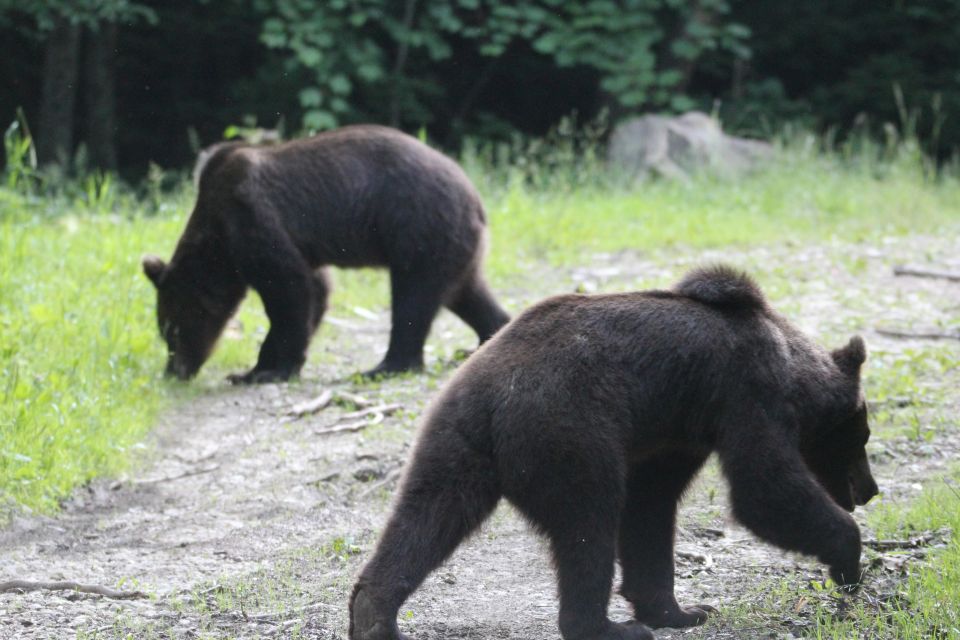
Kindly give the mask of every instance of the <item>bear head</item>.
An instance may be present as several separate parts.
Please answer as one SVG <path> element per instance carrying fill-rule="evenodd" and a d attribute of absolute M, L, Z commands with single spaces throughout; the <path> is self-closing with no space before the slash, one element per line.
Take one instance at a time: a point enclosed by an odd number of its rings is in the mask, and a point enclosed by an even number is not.
<path fill-rule="evenodd" d="M 157 289 L 157 320 L 160 333 L 167 345 L 168 357 L 165 374 L 184 380 L 193 377 L 208 358 L 225 326 L 242 298 L 242 289 L 238 294 L 234 287 L 223 288 L 204 271 L 165 263 L 160 257 L 147 255 L 142 260 L 144 273 Z"/>
<path fill-rule="evenodd" d="M 811 470 L 836 503 L 848 511 L 853 511 L 856 505 L 864 505 L 879 492 L 871 472 L 865 447 L 870 435 L 867 405 L 860 387 L 860 369 L 866 358 L 866 349 L 862 339 L 857 335 L 845 346 L 832 352 L 830 356 L 839 377 L 842 400 L 837 407 L 832 408 L 813 442 L 805 448 L 804 457 Z"/>

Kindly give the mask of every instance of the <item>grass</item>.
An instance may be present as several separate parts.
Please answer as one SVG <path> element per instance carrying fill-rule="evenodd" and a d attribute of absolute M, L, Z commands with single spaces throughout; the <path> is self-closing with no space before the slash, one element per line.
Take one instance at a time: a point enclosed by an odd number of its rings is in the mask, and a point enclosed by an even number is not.
<path fill-rule="evenodd" d="M 115 476 L 134 465 L 149 430 L 166 404 L 220 382 L 225 373 L 251 366 L 268 323 L 254 294 L 239 312 L 239 339 L 225 339 L 195 385 L 185 386 L 164 381 L 160 375 L 164 354 L 153 319 L 154 292 L 139 270 L 139 257 L 149 251 L 169 256 L 188 215 L 193 195 L 187 184 L 165 195 L 154 187 L 137 196 L 103 175 L 39 196 L 31 185 L 9 176 L 0 190 L 0 516 L 23 510 L 52 513 L 70 492 L 96 476 Z M 771 246 L 785 252 L 798 244 L 889 240 L 917 233 L 960 232 L 960 179 L 953 171 L 934 178 L 909 149 L 877 161 L 877 153 L 823 153 L 812 138 L 800 137 L 786 142 L 772 166 L 740 180 L 721 180 L 702 174 L 685 183 L 652 181 L 635 184 L 603 175 L 596 165 L 568 153 L 559 160 L 534 156 L 534 160 L 494 151 L 466 153 L 463 162 L 485 196 L 493 237 L 487 268 L 496 289 L 507 291 L 549 291 L 549 285 L 530 284 L 553 267 L 575 267 L 591 254 L 627 251 L 668 256 L 675 250 Z M 852 621 L 831 618 L 829 596 L 814 600 L 812 634 L 816 637 L 926 637 L 960 627 L 955 609 L 937 603 L 960 602 L 960 547 L 956 537 L 926 565 L 917 565 L 901 585 L 903 594 L 887 609 L 855 608 Z M 873 355 L 867 391 L 880 407 L 874 414 L 879 436 L 935 440 L 938 430 L 956 428 L 956 418 L 935 409 L 951 395 L 938 381 L 959 364 L 955 352 L 928 348 Z M 960 531 L 960 502 L 956 477 L 928 488 L 915 503 L 887 503 L 872 511 L 871 525 L 880 536 L 947 527 Z M 330 315 L 346 319 L 363 312 L 386 313 L 389 287 L 382 271 L 337 272 Z M 786 301 L 796 284 L 776 265 L 765 265 L 774 297 Z M 310 358 L 323 363 L 332 357 L 318 343 L 349 338 L 349 332 L 328 323 Z M 768 605 L 774 610 L 797 591 L 781 585 L 782 598 Z M 903 396 L 920 401 L 920 406 L 897 406 Z M 851 273 L 864 266 L 850 263 Z"/>
<path fill-rule="evenodd" d="M 862 593 L 853 597 L 842 597 L 832 588 L 816 588 L 816 584 L 799 584 L 793 579 L 784 579 L 763 585 L 757 592 L 761 594 L 759 606 L 737 611 L 736 618 L 746 620 L 768 617 L 771 627 L 791 618 L 802 625 L 802 637 L 836 640 L 855 638 L 878 638 L 903 640 L 960 639 L 960 542 L 956 535 L 960 528 L 960 469 L 937 481 L 932 481 L 919 497 L 906 504 L 883 504 L 871 510 L 869 521 L 879 539 L 904 539 L 922 532 L 943 531 L 947 541 L 944 547 L 926 552 L 889 552 L 886 556 L 906 562 L 904 575 L 893 580 L 877 575 L 878 569 L 872 569 Z M 880 564 L 877 552 L 868 552 L 868 557 Z"/>
<path fill-rule="evenodd" d="M 9 209 L 0 209 L 0 486 L 0 506 L 18 504 L 24 508 L 51 511 L 76 486 L 97 475 L 117 473 L 126 468 L 143 435 L 151 425 L 166 395 L 158 376 L 155 330 L 150 317 L 147 288 L 137 273 L 138 247 L 145 237 L 164 231 L 174 233 L 171 220 L 128 218 L 67 212 L 50 219 L 22 219 Z"/>

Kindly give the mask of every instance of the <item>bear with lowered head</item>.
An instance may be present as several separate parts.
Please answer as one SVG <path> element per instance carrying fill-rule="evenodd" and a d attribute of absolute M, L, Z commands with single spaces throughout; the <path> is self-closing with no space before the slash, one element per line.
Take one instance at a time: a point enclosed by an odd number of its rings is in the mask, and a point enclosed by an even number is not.
<path fill-rule="evenodd" d="M 730 486 L 733 515 L 760 537 L 782 548 L 818 557 L 839 585 L 857 585 L 862 538 L 850 512 L 877 494 L 864 448 L 870 434 L 859 376 L 866 350 L 859 336 L 832 353 L 820 348 L 771 308 L 753 280 L 726 266 L 692 271 L 672 290 L 587 296 L 569 295 L 550 298 L 530 308 L 471 356 L 432 405 L 425 418 L 391 516 L 374 553 L 359 575 L 350 600 L 350 640 L 400 640 L 396 612 L 413 590 L 506 498 L 550 542 L 559 588 L 559 629 L 564 640 L 634 640 L 654 638 L 649 627 L 683 627 L 701 624 L 713 609 L 709 605 L 681 606 L 674 597 L 674 532 L 678 500 L 710 454 L 716 452 Z M 607 610 L 616 558 L 622 566 L 621 594 L 632 603 L 636 619 L 624 625 L 607 619 Z"/>
<path fill-rule="evenodd" d="M 285 380 L 299 373 L 306 357 L 307 347 L 326 310 L 330 283 L 324 266 L 388 268 L 390 273 L 392 326 L 387 354 L 370 375 L 422 368 L 424 343 L 437 310 L 444 305 L 469 324 L 483 343 L 510 319 L 490 293 L 481 271 L 486 238 L 486 216 L 478 194 L 458 164 L 414 138 L 385 126 L 349 126 L 302 140 L 267 146 L 227 143 L 212 147 L 200 171 L 197 203 L 169 264 L 154 255 L 143 258 L 143 269 L 158 291 L 157 322 L 168 349 L 167 373 L 186 380 L 199 370 L 250 286 L 261 296 L 270 325 L 254 369 L 230 379 L 238 384 Z"/>

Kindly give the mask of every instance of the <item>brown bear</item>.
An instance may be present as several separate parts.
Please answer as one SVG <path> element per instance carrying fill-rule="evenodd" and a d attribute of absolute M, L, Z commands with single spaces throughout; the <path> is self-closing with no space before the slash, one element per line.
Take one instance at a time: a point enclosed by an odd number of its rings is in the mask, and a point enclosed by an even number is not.
<path fill-rule="evenodd" d="M 601 295 L 566 295 L 548 299 L 529 309 L 469 358 L 428 411 L 392 514 L 372 557 L 361 572 L 350 599 L 350 640 L 399 640 L 396 613 L 407 597 L 505 497 L 549 540 L 558 576 L 560 633 L 565 640 L 652 639 L 649 626 L 683 627 L 703 623 L 711 606 L 680 607 L 674 596 L 673 551 L 676 508 L 683 491 L 711 452 L 717 452 L 730 487 L 734 515 L 760 537 L 789 550 L 814 555 L 829 566 L 832 579 L 844 586 L 859 582 L 860 533 L 848 512 L 877 494 L 864 448 L 869 436 L 865 402 L 858 380 L 866 349 L 858 336 L 832 354 L 817 346 L 771 308 L 751 278 L 722 266 L 690 272 L 673 290 Z M 635 622 L 616 624 L 606 616 L 616 557 L 623 569 L 622 595 L 634 606 Z"/>
<path fill-rule="evenodd" d="M 169 350 L 167 373 L 185 379 L 194 375 L 206 360 L 225 325 L 242 300 L 249 285 L 259 293 L 271 325 L 253 370 L 230 378 L 237 384 L 285 380 L 301 371 L 309 342 L 325 311 L 330 286 L 324 266 L 389 268 L 391 285 L 392 325 L 389 346 L 381 363 L 367 374 L 400 372 L 422 367 L 424 342 L 439 307 L 446 306 L 466 322 L 484 342 L 510 319 L 491 295 L 481 271 L 486 235 L 486 214 L 474 187 L 457 163 L 410 136 L 389 128 L 365 125 L 347 127 L 301 140 L 261 147 L 237 143 L 217 145 L 200 171 L 198 200 L 169 265 L 153 255 L 143 258 L 143 269 L 158 290 L 157 320 Z"/>

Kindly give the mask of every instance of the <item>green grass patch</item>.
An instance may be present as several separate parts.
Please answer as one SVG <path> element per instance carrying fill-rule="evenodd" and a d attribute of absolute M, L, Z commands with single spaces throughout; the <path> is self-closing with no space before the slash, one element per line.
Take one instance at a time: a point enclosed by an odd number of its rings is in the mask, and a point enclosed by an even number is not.
<path fill-rule="evenodd" d="M 800 138 L 781 148 L 778 157 L 766 168 L 736 181 L 701 174 L 690 181 L 649 181 L 632 184 L 600 174 L 590 182 L 540 176 L 535 166 L 504 175 L 499 184 L 488 176 L 496 170 L 475 160 L 467 166 L 473 179 L 485 187 L 493 240 L 489 264 L 498 277 L 522 273 L 532 262 L 545 261 L 555 264 L 576 264 L 591 253 L 630 250 L 651 251 L 674 247 L 705 248 L 789 242 L 823 242 L 835 238 L 853 240 L 941 230 L 942 226 L 960 224 L 960 180 L 949 174 L 934 180 L 925 175 L 921 163 L 903 157 L 881 165 L 871 159 L 818 153 Z"/>
<path fill-rule="evenodd" d="M 949 541 L 945 548 L 930 549 L 924 559 L 908 558 L 906 576 L 884 592 L 851 600 L 850 608 L 838 616 L 836 603 L 822 600 L 815 609 L 816 629 L 809 637 L 841 640 L 848 638 L 875 638 L 908 640 L 960 638 L 960 543 L 960 469 L 936 481 L 930 481 L 922 494 L 908 505 L 883 504 L 871 511 L 870 522 L 880 538 L 907 538 L 918 533 L 947 529 Z"/>
<path fill-rule="evenodd" d="M 139 246 L 145 237 L 176 232 L 170 219 L 65 214 L 55 217 L 15 215 L 9 208 L 27 206 L 5 194 L 0 203 L 0 311 L 0 507 L 16 504 L 49 512 L 76 486 L 99 474 L 115 474 L 128 466 L 132 451 L 153 422 L 164 397 L 148 284 L 138 273 Z"/>

